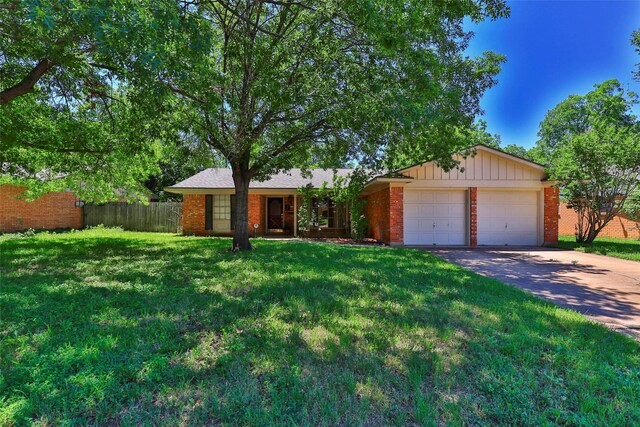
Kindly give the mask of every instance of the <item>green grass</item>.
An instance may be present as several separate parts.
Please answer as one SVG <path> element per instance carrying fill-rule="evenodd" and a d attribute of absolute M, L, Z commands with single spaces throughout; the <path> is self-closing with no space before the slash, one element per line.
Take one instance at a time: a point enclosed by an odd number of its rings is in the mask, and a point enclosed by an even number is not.
<path fill-rule="evenodd" d="M 559 247 L 565 249 L 569 249 L 588 253 L 592 253 L 630 260 L 640 261 L 640 240 L 599 237 L 591 244 L 576 243 L 574 236 L 559 236 Z"/>
<path fill-rule="evenodd" d="M 253 253 L 229 254 L 230 240 L 102 230 L 0 240 L 0 425 L 201 425 L 205 424 L 250 425 L 498 425 L 631 425 L 640 423 L 640 346 L 635 341 L 507 285 L 470 273 L 419 250 L 340 246 L 327 244 L 257 240 Z"/>

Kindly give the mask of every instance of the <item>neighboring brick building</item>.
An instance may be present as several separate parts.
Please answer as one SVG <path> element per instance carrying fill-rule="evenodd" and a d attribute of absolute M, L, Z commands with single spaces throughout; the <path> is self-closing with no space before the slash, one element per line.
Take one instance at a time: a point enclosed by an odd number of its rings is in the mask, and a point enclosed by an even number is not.
<path fill-rule="evenodd" d="M 621 215 L 617 215 L 599 232 L 598 237 L 609 237 L 627 239 L 640 239 L 640 221 L 635 221 Z M 561 203 L 559 211 L 559 235 L 575 235 L 578 219 L 577 213 L 572 209 L 567 207 L 566 203 Z"/>
<path fill-rule="evenodd" d="M 446 172 L 431 161 L 390 173 L 377 176 L 367 183 L 361 195 L 367 201 L 364 214 L 367 219 L 369 236 L 392 245 L 528 245 L 535 246 L 558 243 L 558 191 L 548 179 L 543 166 L 485 146 L 477 145 L 464 156 L 455 157 L 460 163 L 460 168 Z M 332 184 L 335 171 L 315 169 L 308 178 L 297 168 L 278 174 L 263 182 L 251 182 L 249 190 L 249 226 L 252 235 L 297 235 L 297 212 L 301 202 L 298 189 L 309 185 L 314 188 Z M 183 194 L 183 232 L 190 234 L 213 235 L 231 235 L 234 215 L 233 206 L 234 185 L 230 169 L 218 168 L 204 171 L 164 190 Z M 316 220 L 311 233 L 317 235 L 344 234 L 349 233 L 345 210 L 324 199 L 314 199 L 311 209 Z M 347 176 L 352 170 L 339 168 L 336 175 Z"/>
<path fill-rule="evenodd" d="M 9 185 L 1 185 L 0 190 L 0 232 L 11 232 L 29 229 L 60 229 L 83 228 L 83 208 L 75 206 L 77 199 L 71 192 L 58 192 L 45 194 L 31 203 L 17 198 L 26 188 Z"/>

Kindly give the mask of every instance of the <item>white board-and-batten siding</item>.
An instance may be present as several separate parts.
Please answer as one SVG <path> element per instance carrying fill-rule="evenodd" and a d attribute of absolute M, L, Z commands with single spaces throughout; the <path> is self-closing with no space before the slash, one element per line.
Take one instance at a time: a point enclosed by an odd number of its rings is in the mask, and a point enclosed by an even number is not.
<path fill-rule="evenodd" d="M 457 167 L 447 172 L 432 162 L 418 165 L 401 172 L 415 180 L 408 184 L 405 188 L 434 187 L 454 187 L 458 186 L 471 187 L 522 187 L 538 188 L 542 186 L 541 180 L 545 177 L 544 170 L 485 151 L 478 150 L 475 156 L 465 158 L 457 157 L 460 163 Z"/>

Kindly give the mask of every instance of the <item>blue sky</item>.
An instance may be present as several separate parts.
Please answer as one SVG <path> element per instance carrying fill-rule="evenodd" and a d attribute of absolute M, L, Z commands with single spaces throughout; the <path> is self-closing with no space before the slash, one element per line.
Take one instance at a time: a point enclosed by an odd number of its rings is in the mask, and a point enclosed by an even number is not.
<path fill-rule="evenodd" d="M 506 55 L 507 61 L 498 77 L 500 83 L 485 94 L 481 103 L 490 132 L 500 134 L 503 145 L 514 144 L 530 147 L 536 142 L 539 122 L 543 119 L 546 112 L 571 94 L 583 94 L 591 90 L 594 84 L 613 78 L 620 80 L 627 89 L 640 92 L 640 84 L 632 80 L 632 73 L 640 59 L 629 41 L 633 30 L 640 28 L 640 1 L 508 1 L 511 11 L 511 18 L 484 22 L 478 25 L 467 25 L 475 34 L 467 53 L 474 56 L 488 49 Z"/>

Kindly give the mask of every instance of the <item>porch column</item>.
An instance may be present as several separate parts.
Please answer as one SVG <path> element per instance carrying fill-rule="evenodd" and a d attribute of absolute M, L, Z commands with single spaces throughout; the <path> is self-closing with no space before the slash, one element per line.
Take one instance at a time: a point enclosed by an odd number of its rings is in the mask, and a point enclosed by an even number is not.
<path fill-rule="evenodd" d="M 469 187 L 469 226 L 470 230 L 469 245 L 472 246 L 477 246 L 477 187 Z"/>
<path fill-rule="evenodd" d="M 294 221 L 293 227 L 294 233 L 294 237 L 297 237 L 297 214 L 298 216 L 297 207 L 297 193 L 294 193 L 293 216 L 293 223 Z"/>
<path fill-rule="evenodd" d="M 403 209 L 404 205 L 403 200 L 403 192 L 404 188 L 401 186 L 395 186 L 391 185 L 389 192 L 389 226 L 390 246 L 396 246 L 404 244 L 403 227 L 404 216 Z"/>
<path fill-rule="evenodd" d="M 559 207 L 559 189 L 555 187 L 544 188 L 544 245 L 554 245 L 558 243 Z"/>

